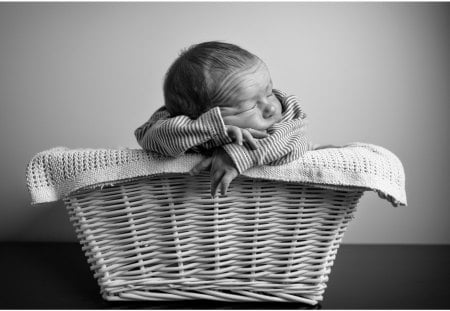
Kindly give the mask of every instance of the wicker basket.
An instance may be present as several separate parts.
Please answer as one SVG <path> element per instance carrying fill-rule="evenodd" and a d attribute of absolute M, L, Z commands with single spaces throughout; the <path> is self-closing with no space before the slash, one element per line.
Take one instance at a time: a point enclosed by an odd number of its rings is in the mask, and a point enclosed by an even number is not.
<path fill-rule="evenodd" d="M 186 174 L 167 174 L 76 193 L 65 199 L 70 217 L 101 290 L 103 297 L 108 300 L 175 300 L 198 299 L 232 301 L 275 301 L 300 302 L 313 305 L 322 300 L 329 274 L 344 232 L 351 219 L 357 203 L 363 192 L 359 189 L 328 190 L 302 184 L 257 180 L 241 176 L 234 180 L 227 195 L 214 199 L 210 197 L 210 180 L 208 174 L 192 177 Z"/>

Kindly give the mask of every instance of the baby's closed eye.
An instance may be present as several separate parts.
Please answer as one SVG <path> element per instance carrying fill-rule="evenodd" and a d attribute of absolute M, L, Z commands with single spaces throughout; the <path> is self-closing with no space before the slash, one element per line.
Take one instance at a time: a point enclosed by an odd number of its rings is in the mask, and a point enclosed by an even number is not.
<path fill-rule="evenodd" d="M 256 108 L 257 108 L 257 104 L 255 103 L 253 104 L 251 104 L 243 106 L 241 109 L 238 110 L 236 114 L 241 114 L 252 110 Z"/>

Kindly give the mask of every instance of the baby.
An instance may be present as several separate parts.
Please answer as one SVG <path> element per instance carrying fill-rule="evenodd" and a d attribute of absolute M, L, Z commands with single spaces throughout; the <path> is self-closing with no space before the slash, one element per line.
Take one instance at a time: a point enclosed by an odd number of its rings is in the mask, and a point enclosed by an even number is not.
<path fill-rule="evenodd" d="M 186 152 L 198 152 L 209 155 L 195 166 L 190 172 L 193 176 L 204 170 L 210 170 L 211 178 L 211 195 L 215 196 L 219 188 L 222 195 L 226 194 L 231 181 L 244 171 L 258 165 L 278 165 L 298 159 L 312 147 L 305 134 L 305 116 L 296 97 L 287 95 L 280 91 L 273 89 L 271 77 L 266 64 L 255 55 L 233 44 L 213 41 L 194 45 L 181 53 L 168 70 L 164 82 L 164 91 L 165 105 L 156 111 L 149 120 L 134 132 L 139 144 L 142 148 L 164 156 L 176 157 Z"/>

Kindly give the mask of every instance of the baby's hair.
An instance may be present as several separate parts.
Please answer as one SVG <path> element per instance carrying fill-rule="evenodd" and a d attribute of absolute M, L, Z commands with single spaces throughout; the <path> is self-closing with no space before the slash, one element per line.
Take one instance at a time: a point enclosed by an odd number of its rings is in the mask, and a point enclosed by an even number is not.
<path fill-rule="evenodd" d="M 245 69 L 253 65 L 259 58 L 246 50 L 236 45 L 217 41 L 211 41 L 193 45 L 181 52 L 179 56 L 172 64 L 167 71 L 164 82 L 163 88 L 165 104 L 166 108 L 172 116 L 182 115 L 186 115 L 192 118 L 196 118 L 208 110 L 220 104 L 213 101 L 214 94 L 217 90 L 219 79 L 222 79 L 234 71 Z"/>

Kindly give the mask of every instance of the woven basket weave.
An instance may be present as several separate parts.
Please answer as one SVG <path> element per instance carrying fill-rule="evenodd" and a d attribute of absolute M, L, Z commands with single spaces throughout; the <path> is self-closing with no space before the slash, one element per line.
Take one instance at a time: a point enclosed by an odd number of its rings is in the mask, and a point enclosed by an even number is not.
<path fill-rule="evenodd" d="M 251 179 L 241 176 L 234 180 L 226 196 L 212 199 L 210 195 L 210 180 L 208 174 L 192 177 L 186 174 L 167 174 L 73 194 L 65 199 L 70 217 L 101 290 L 103 297 L 108 300 L 171 300 L 200 299 L 230 301 L 276 301 L 300 302 L 313 305 L 322 300 L 327 280 L 341 240 L 362 193 L 360 189 L 327 190 L 300 184 Z"/>

